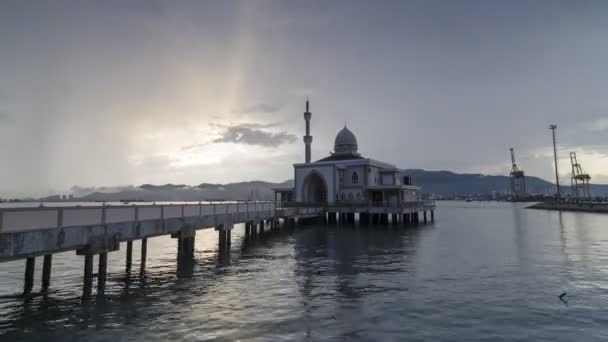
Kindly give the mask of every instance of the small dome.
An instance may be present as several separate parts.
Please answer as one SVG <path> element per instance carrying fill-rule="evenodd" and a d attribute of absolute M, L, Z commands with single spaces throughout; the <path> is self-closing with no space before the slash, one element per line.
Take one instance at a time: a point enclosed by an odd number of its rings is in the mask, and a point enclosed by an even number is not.
<path fill-rule="evenodd" d="M 357 140 L 354 134 L 345 126 L 337 135 L 335 139 L 334 153 L 339 154 L 356 154 L 358 150 Z"/>

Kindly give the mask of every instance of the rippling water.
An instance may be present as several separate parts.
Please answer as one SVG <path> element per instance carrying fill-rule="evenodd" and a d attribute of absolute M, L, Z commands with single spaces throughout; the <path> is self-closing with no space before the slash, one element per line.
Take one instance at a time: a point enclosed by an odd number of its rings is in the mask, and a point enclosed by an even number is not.
<path fill-rule="evenodd" d="M 86 340 L 91 341 L 241 340 L 254 341 L 304 340 L 427 340 L 432 341 L 477 340 L 510 340 L 588 341 L 608 339 L 608 215 L 524 210 L 520 204 L 439 202 L 435 224 L 415 228 L 328 226 L 307 226 L 267 233 L 261 240 L 244 242 L 242 225 L 235 229 L 229 258 L 218 257 L 216 231 L 198 231 L 196 242 L 196 261 L 191 278 L 176 278 L 176 242 L 166 236 L 148 241 L 148 267 L 143 277 L 137 267 L 139 243 L 134 244 L 134 268 L 128 275 L 124 269 L 124 248 L 109 255 L 109 280 L 105 296 L 85 305 L 80 304 L 83 258 L 72 252 L 54 255 L 51 293 L 26 301 L 10 296 L 22 290 L 24 260 L 0 265 L 0 341 Z M 37 259 L 36 281 L 38 286 L 42 261 Z M 557 299 L 561 292 L 567 292 L 568 304 Z"/>

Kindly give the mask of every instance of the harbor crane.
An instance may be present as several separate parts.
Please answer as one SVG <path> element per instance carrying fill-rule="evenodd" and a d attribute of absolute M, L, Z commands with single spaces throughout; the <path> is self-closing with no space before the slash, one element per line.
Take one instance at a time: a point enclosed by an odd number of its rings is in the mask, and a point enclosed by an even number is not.
<path fill-rule="evenodd" d="M 510 183 L 511 193 L 514 199 L 519 199 L 526 196 L 526 192 L 525 175 L 524 170 L 520 169 L 515 160 L 514 148 L 510 148 L 512 167 L 510 174 Z"/>
<path fill-rule="evenodd" d="M 571 183 L 572 197 L 578 199 L 591 199 L 590 186 L 590 175 L 584 172 L 582 168 L 580 163 L 577 161 L 576 152 L 570 152 L 571 167 L 572 167 Z"/>

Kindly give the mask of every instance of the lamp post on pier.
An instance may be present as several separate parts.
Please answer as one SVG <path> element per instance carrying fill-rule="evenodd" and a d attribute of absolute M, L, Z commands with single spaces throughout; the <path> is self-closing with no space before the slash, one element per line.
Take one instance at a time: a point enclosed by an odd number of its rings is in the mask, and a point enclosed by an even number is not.
<path fill-rule="evenodd" d="M 554 155 L 555 170 L 556 182 L 556 190 L 557 188 L 556 197 L 559 202 L 561 199 L 560 188 L 558 172 L 557 154 L 556 149 L 556 142 L 555 129 L 558 127 L 554 124 L 553 124 L 549 126 L 549 129 L 552 130 L 553 145 Z"/>

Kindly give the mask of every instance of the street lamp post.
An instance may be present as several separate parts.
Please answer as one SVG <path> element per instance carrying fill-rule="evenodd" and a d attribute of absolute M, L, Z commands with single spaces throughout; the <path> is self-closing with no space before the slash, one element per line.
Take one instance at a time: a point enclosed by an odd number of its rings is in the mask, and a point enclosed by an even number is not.
<path fill-rule="evenodd" d="M 561 199 L 560 188 L 558 172 L 558 164 L 557 159 L 556 144 L 555 129 L 558 127 L 554 124 L 553 124 L 548 127 L 552 130 L 553 143 L 554 157 L 555 169 L 556 183 L 557 191 L 556 196 L 558 201 Z"/>

